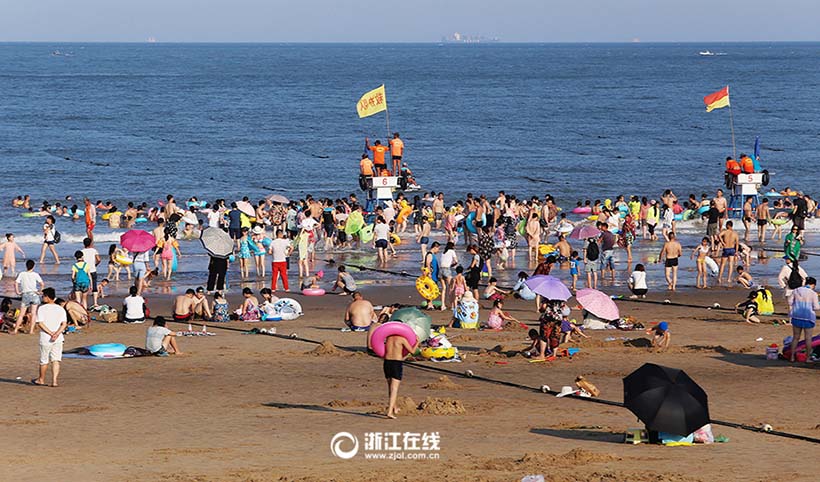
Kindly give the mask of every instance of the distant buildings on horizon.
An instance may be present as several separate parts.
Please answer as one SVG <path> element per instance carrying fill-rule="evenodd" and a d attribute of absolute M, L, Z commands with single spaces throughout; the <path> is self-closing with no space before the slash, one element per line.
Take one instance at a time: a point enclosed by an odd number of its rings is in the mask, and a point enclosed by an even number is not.
<path fill-rule="evenodd" d="M 455 31 L 452 35 L 442 37 L 442 42 L 447 43 L 485 43 L 498 42 L 501 40 L 497 37 L 489 37 L 470 35 L 465 35 Z"/>

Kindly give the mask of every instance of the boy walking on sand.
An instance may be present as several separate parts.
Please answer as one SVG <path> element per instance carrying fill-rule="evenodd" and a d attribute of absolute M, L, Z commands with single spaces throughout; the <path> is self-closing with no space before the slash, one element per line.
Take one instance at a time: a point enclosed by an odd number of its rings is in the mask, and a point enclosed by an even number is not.
<path fill-rule="evenodd" d="M 388 388 L 389 404 L 386 416 L 391 419 L 395 419 L 398 412 L 396 406 L 399 387 L 403 376 L 403 369 L 404 349 L 409 353 L 414 353 L 418 346 L 418 342 L 412 347 L 403 336 L 393 335 L 387 337 L 385 341 L 385 356 L 383 364 L 383 369 Z"/>

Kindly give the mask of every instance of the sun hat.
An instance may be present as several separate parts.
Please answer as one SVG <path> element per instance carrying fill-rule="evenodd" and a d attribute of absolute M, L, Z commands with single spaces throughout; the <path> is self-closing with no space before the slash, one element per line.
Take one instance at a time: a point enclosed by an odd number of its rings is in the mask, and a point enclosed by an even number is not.
<path fill-rule="evenodd" d="M 261 234 L 265 231 L 264 230 L 260 225 L 259 227 L 258 225 L 254 227 L 252 231 L 253 234 Z"/>
<path fill-rule="evenodd" d="M 323 278 L 324 274 L 324 272 L 325 271 L 321 270 L 317 272 L 316 275 L 319 278 Z"/>
<path fill-rule="evenodd" d="M 570 386 L 563 386 L 560 392 L 555 396 L 559 398 L 569 395 L 575 395 L 577 390 Z"/>

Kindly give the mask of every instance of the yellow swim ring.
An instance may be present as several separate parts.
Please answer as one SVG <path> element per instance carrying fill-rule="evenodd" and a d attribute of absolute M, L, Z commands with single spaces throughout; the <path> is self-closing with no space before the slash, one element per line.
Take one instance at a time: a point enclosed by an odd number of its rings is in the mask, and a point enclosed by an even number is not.
<path fill-rule="evenodd" d="M 443 358 L 447 359 L 455 357 L 455 348 L 453 347 L 446 348 L 442 347 L 428 347 L 421 350 L 421 356 L 428 359 L 433 358 Z"/>
<path fill-rule="evenodd" d="M 401 239 L 397 234 L 393 233 L 391 233 L 390 238 L 391 245 L 392 244 L 397 246 L 401 244 Z"/>
<path fill-rule="evenodd" d="M 416 286 L 417 290 L 422 297 L 426 300 L 431 301 L 438 298 L 440 295 L 440 288 L 430 277 L 425 275 L 417 278 L 416 282 Z"/>
<path fill-rule="evenodd" d="M 114 257 L 114 261 L 118 264 L 123 266 L 127 266 L 133 264 L 133 260 L 126 256 L 120 255 L 118 255 Z"/>

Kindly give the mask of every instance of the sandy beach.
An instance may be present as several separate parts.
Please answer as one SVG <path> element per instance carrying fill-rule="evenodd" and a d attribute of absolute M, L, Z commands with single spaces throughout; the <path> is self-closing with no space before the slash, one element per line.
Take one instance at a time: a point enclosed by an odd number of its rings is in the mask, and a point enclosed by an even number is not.
<path fill-rule="evenodd" d="M 339 332 L 346 296 L 298 297 L 306 313 L 299 320 L 276 323 L 233 323 L 207 326 L 217 336 L 181 338 L 182 356 L 103 360 L 64 359 L 60 388 L 41 388 L 27 383 L 36 370 L 36 338 L 28 335 L 0 336 L 2 399 L 0 442 L 5 447 L 27 447 L 2 459 L 0 470 L 5 480 L 232 480 L 369 481 L 398 480 L 507 481 L 542 473 L 547 480 L 815 480 L 800 461 L 820 456 L 817 444 L 720 426 L 713 432 L 729 437 L 729 443 L 676 448 L 622 444 L 624 430 L 643 425 L 626 409 L 489 383 L 476 379 L 406 366 L 399 420 L 385 419 L 386 390 L 379 360 L 364 353 L 365 334 Z M 644 332 L 602 331 L 575 345 L 582 350 L 573 358 L 533 364 L 516 352 L 526 347 L 521 327 L 501 332 L 448 331 L 466 359 L 461 363 L 418 363 L 423 366 L 512 382 L 536 388 L 546 384 L 556 391 L 582 373 L 601 390 L 601 399 L 623 401 L 622 378 L 646 361 L 683 369 L 708 392 L 712 418 L 751 425 L 770 424 L 775 430 L 820 437 L 817 368 L 765 360 L 765 345 L 782 342 L 792 328 L 772 324 L 748 325 L 729 312 L 619 300 L 620 310 L 645 324 L 665 320 L 671 324 L 672 346 L 668 353 L 650 353 L 634 340 L 645 337 Z M 339 432 L 355 433 L 362 443 L 365 432 L 439 433 L 439 449 L 426 460 L 372 460 L 360 454 L 346 461 L 332 455 L 329 442 Z M 66 348 L 113 341 L 143 346 L 146 325 L 95 324 L 84 333 L 67 335 Z M 376 304 L 418 300 L 413 288 L 371 287 L 364 294 Z M 649 297 L 703 306 L 726 302 L 726 290 Z M 534 327 L 537 319 L 531 302 L 511 301 L 505 307 L 513 316 Z M 242 333 L 246 330 L 275 326 L 280 333 L 327 343 L 321 346 L 305 341 Z M 151 298 L 153 314 L 170 314 L 170 297 Z M 450 321 L 448 312 L 435 312 L 434 325 Z M 776 311 L 783 311 L 782 293 L 777 293 Z"/>

